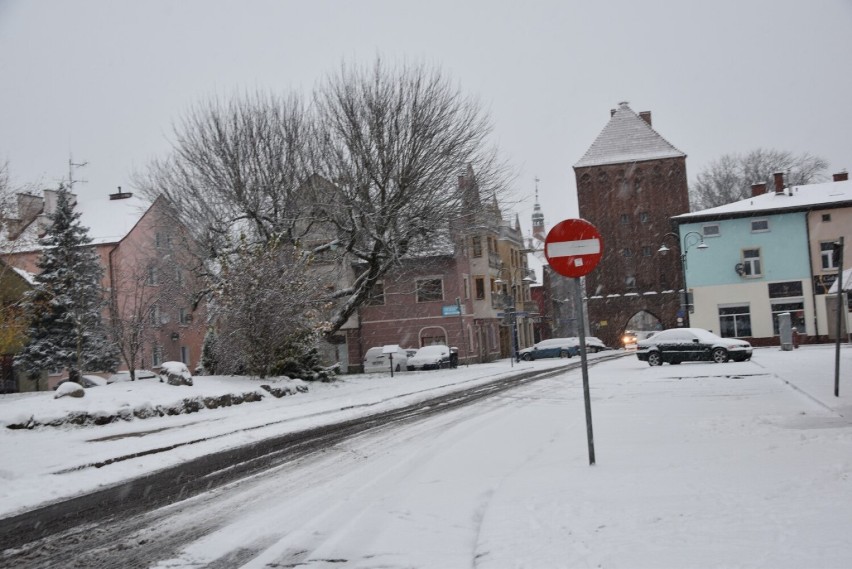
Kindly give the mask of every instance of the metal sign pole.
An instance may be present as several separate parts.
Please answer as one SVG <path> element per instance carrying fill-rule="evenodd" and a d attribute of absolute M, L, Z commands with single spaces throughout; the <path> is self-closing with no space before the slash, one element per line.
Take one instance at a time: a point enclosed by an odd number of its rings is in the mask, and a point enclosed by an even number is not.
<path fill-rule="evenodd" d="M 468 348 L 467 337 L 465 330 L 463 317 L 462 308 L 460 297 L 456 297 L 456 304 L 459 315 L 460 321 L 460 328 L 464 344 L 466 361 L 466 366 L 469 366 L 469 362 L 470 356 Z"/>
<path fill-rule="evenodd" d="M 579 326 L 579 338 L 584 398 L 589 460 L 590 465 L 595 465 L 595 457 L 593 433 L 589 384 L 584 326 Z M 579 307 L 581 321 L 584 317 L 583 312 L 583 302 L 580 278 L 574 278 L 575 298 L 575 306 Z"/>
<path fill-rule="evenodd" d="M 836 324 L 835 366 L 835 372 L 834 395 L 839 398 L 839 380 L 840 358 L 840 341 L 842 326 L 841 316 L 846 319 L 847 308 L 843 302 L 843 291 L 844 287 L 843 268 L 844 244 L 844 237 L 840 236 L 834 246 L 838 264 L 837 295 L 837 302 L 836 307 L 837 311 Z"/>

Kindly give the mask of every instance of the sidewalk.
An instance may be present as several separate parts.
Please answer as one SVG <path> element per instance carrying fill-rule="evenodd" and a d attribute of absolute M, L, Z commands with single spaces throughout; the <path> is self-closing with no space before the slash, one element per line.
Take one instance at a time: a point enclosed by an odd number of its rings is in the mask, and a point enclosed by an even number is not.
<path fill-rule="evenodd" d="M 840 356 L 839 396 L 834 396 L 835 382 L 835 344 L 805 345 L 790 351 L 783 351 L 778 347 L 756 348 L 752 362 L 777 376 L 796 389 L 825 407 L 845 417 L 852 419 L 852 346 L 841 343 Z M 769 358 L 760 355 L 772 351 L 773 357 Z"/>

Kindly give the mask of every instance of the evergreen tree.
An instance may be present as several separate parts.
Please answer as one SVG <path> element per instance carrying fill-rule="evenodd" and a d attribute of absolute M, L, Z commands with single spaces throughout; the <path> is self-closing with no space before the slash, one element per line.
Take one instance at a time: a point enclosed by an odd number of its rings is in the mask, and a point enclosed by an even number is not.
<path fill-rule="evenodd" d="M 44 248 L 38 263 L 39 273 L 35 278 L 35 286 L 27 295 L 25 307 L 30 319 L 28 334 L 29 342 L 16 357 L 15 363 L 33 377 L 45 369 L 68 369 L 76 374 L 82 371 L 113 371 L 118 361 L 116 348 L 108 339 L 101 315 L 105 297 L 101 281 L 103 273 L 96 250 L 88 246 L 91 242 L 88 231 L 79 221 L 80 213 L 75 211 L 67 191 L 60 185 L 56 210 L 50 217 L 50 226 L 40 242 Z"/>

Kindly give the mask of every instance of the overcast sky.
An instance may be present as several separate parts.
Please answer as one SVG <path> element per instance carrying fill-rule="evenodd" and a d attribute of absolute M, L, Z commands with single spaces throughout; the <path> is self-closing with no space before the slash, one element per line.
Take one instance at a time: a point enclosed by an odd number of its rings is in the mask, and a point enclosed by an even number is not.
<path fill-rule="evenodd" d="M 191 104 L 211 95 L 259 90 L 306 92 L 343 61 L 370 63 L 376 57 L 422 61 L 439 66 L 491 112 L 498 146 L 517 171 L 514 189 L 525 235 L 529 233 L 536 175 L 548 227 L 565 218 L 577 216 L 573 166 L 593 142 L 620 101 L 628 101 L 635 112 L 652 110 L 655 130 L 687 155 L 689 181 L 711 161 L 726 153 L 744 152 L 760 147 L 812 153 L 828 160 L 831 173 L 852 167 L 852 0 L 602 1 L 598 2 L 477 0 L 473 1 L 236 1 L 0 0 L 0 161 L 8 160 L 13 181 L 53 187 L 68 176 L 68 159 L 89 164 L 77 170 L 75 190 L 82 202 L 131 185 L 130 173 L 168 151 L 171 126 Z"/>

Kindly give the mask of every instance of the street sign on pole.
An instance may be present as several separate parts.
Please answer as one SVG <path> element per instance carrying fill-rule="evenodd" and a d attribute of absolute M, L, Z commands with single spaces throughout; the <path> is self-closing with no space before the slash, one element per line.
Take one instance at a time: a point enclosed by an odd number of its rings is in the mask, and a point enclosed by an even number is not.
<path fill-rule="evenodd" d="M 545 255 L 552 269 L 559 274 L 574 279 L 575 289 L 575 305 L 579 312 L 579 320 L 584 322 L 583 307 L 583 295 L 580 278 L 591 272 L 598 265 L 603 253 L 603 243 L 599 232 L 595 226 L 583 219 L 568 219 L 560 222 L 546 235 L 545 246 Z M 595 465 L 595 455 L 593 433 L 584 325 L 578 328 L 584 396 L 589 460 L 590 465 Z"/>
<path fill-rule="evenodd" d="M 545 245 L 545 255 L 549 264 L 554 271 L 565 277 L 578 278 L 586 275 L 596 267 L 602 257 L 603 245 L 600 234 L 595 226 L 583 219 L 570 219 L 562 221 L 552 228 L 546 236 Z"/>

